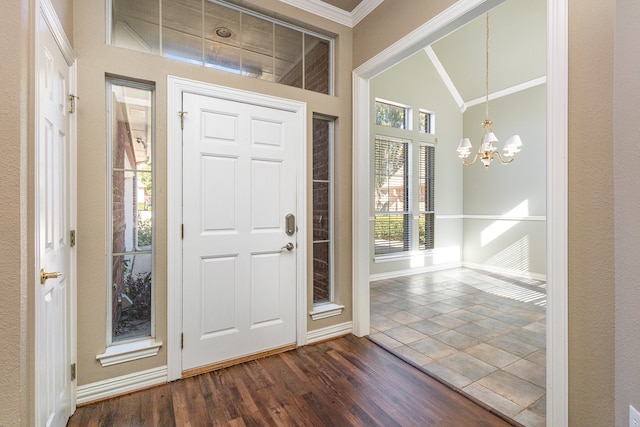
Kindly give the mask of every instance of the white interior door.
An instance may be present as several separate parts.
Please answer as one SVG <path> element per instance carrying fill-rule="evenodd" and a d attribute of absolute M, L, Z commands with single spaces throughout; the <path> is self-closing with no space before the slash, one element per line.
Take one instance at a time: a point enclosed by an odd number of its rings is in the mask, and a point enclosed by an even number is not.
<path fill-rule="evenodd" d="M 200 95 L 184 93 L 183 108 L 188 114 L 184 121 L 183 140 L 183 344 L 182 365 L 183 371 L 249 355 L 296 343 L 296 233 L 287 234 L 286 215 L 296 215 L 296 176 L 298 121 L 293 112 Z"/>
<path fill-rule="evenodd" d="M 40 426 L 65 426 L 72 410 L 71 395 L 72 391 L 71 368 L 70 319 L 71 294 L 68 276 L 70 265 L 69 226 L 69 161 L 70 149 L 68 101 L 70 69 L 42 16 L 39 17 L 39 56 L 37 82 L 38 86 L 37 110 L 36 167 L 36 235 L 38 276 L 36 280 L 36 339 L 35 343 L 36 423 Z"/>

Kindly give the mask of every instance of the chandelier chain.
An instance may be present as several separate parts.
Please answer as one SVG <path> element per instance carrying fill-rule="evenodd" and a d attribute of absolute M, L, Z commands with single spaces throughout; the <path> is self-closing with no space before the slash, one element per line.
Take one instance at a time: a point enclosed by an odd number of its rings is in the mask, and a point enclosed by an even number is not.
<path fill-rule="evenodd" d="M 485 59 L 485 114 L 487 121 L 489 118 L 489 13 L 486 13 L 486 27 L 485 50 L 486 55 Z"/>

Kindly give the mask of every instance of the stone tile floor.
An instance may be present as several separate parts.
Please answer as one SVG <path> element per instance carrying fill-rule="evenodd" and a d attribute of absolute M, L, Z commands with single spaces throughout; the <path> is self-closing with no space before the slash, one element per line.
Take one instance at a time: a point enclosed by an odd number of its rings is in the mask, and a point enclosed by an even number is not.
<path fill-rule="evenodd" d="M 458 268 L 371 282 L 371 339 L 395 353 L 421 367 L 426 371 L 520 423 L 528 427 L 545 426 L 546 326 L 546 283 L 536 280 L 512 277 L 466 268 Z"/>

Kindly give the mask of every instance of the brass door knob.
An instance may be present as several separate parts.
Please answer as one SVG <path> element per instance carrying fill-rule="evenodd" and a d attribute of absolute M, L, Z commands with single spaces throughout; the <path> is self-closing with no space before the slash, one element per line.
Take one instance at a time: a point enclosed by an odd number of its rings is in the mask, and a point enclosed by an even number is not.
<path fill-rule="evenodd" d="M 60 272 L 55 272 L 47 273 L 43 267 L 40 271 L 40 281 L 41 285 L 45 285 L 46 280 L 56 278 L 62 275 L 62 273 Z"/>

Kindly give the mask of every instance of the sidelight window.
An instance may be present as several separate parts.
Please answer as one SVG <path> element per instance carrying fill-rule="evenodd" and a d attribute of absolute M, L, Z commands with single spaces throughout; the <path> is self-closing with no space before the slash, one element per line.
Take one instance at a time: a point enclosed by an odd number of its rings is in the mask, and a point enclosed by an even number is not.
<path fill-rule="evenodd" d="M 109 166 L 108 193 L 110 220 L 110 239 L 108 263 L 109 307 L 110 318 L 108 344 L 112 344 L 153 337 L 154 333 L 154 267 L 154 128 L 154 86 L 110 77 L 107 81 L 107 108 L 109 128 Z"/>

